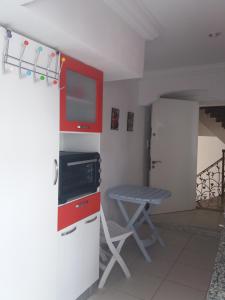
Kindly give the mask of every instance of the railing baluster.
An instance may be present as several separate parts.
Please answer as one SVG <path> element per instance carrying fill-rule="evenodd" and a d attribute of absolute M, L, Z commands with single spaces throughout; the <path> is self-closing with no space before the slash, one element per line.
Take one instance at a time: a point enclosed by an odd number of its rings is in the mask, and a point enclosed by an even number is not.
<path fill-rule="evenodd" d="M 224 211 L 224 194 L 225 190 L 224 192 L 225 186 L 224 178 L 225 176 L 225 149 L 221 152 L 223 153 L 222 160 L 222 182 L 221 187 L 222 191 L 221 195 L 222 193 L 222 205 Z"/>

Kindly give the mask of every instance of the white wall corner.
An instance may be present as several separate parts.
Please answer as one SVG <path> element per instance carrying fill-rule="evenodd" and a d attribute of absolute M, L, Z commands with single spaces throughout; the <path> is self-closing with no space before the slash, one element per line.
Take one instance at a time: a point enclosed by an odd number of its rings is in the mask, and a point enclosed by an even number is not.
<path fill-rule="evenodd" d="M 158 33 L 156 29 L 156 21 L 144 2 L 145 1 L 139 0 L 104 0 L 105 3 L 116 13 L 131 27 L 140 35 L 146 40 L 153 40 L 158 37 Z"/>

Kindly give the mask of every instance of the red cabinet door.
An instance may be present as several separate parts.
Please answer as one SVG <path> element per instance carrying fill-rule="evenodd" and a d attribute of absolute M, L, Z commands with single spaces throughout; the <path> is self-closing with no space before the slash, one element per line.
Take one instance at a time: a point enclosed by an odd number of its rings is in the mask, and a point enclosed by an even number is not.
<path fill-rule="evenodd" d="M 60 78 L 60 130 L 63 131 L 90 132 L 102 132 L 102 109 L 103 87 L 103 72 L 96 69 L 70 57 L 61 54 L 61 60 L 62 68 Z"/>
<path fill-rule="evenodd" d="M 79 221 L 99 211 L 100 211 L 100 194 L 98 191 L 97 193 L 78 199 L 58 207 L 58 230 L 60 230 L 69 226 L 74 223 Z"/>

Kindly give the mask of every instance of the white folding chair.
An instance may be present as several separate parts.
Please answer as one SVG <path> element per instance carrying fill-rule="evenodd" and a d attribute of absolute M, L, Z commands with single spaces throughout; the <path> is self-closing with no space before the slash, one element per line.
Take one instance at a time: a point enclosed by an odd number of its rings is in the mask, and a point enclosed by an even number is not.
<path fill-rule="evenodd" d="M 102 227 L 101 240 L 100 263 L 100 268 L 104 271 L 98 285 L 99 288 L 103 288 L 108 277 L 115 263 L 118 262 L 122 269 L 127 279 L 131 276 L 126 264 L 122 258 L 120 252 L 124 244 L 126 239 L 134 233 L 128 229 L 122 227 L 114 221 L 106 221 L 102 207 L 101 208 L 101 219 Z M 101 247 L 106 243 L 111 253 L 111 255 Z M 110 256 L 109 261 L 107 265 L 103 264 L 108 261 L 108 256 Z"/>

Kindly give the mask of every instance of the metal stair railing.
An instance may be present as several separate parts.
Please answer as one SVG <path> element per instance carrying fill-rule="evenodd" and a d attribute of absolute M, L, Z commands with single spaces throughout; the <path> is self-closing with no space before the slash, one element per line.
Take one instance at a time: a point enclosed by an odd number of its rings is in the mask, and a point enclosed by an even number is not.
<path fill-rule="evenodd" d="M 222 152 L 222 157 L 205 169 L 198 174 L 197 173 L 196 188 L 196 196 L 197 208 L 207 208 L 219 210 L 224 210 L 225 182 L 225 149 Z"/>

